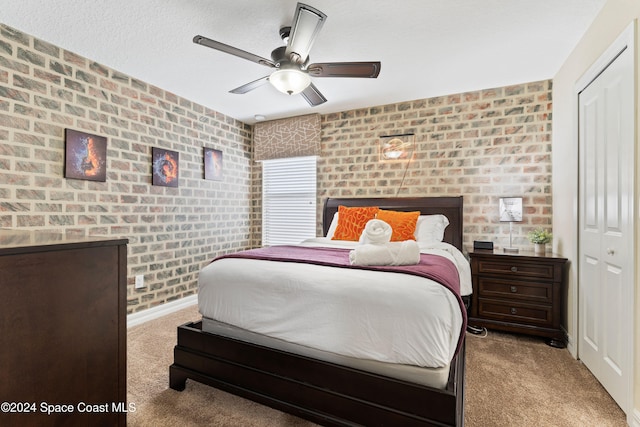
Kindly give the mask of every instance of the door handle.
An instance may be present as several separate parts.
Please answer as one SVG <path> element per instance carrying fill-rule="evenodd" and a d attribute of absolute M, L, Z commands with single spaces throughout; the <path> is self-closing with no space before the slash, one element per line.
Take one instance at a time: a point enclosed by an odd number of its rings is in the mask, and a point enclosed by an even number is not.
<path fill-rule="evenodd" d="M 611 248 L 607 248 L 606 251 L 607 254 L 609 255 L 613 255 L 615 254 L 615 250 Z"/>

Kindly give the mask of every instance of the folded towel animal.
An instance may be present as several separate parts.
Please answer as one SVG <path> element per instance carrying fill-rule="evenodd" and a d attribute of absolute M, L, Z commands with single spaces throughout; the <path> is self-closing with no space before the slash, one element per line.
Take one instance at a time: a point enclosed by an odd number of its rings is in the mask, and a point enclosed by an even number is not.
<path fill-rule="evenodd" d="M 412 240 L 397 242 L 391 242 L 384 244 L 363 244 L 358 246 L 349 253 L 350 264 L 355 265 L 411 265 L 419 263 L 420 259 L 420 249 L 418 243 Z"/>
<path fill-rule="evenodd" d="M 390 241 L 392 234 L 392 227 L 387 222 L 376 219 L 372 219 L 367 222 L 359 240 L 361 244 L 384 244 Z"/>

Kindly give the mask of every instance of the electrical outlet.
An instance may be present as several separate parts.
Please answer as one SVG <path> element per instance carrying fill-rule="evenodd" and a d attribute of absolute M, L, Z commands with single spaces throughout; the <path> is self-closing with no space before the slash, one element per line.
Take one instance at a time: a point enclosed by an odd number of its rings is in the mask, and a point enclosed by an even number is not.
<path fill-rule="evenodd" d="M 135 289 L 144 288 L 144 275 L 136 275 L 135 278 Z"/>

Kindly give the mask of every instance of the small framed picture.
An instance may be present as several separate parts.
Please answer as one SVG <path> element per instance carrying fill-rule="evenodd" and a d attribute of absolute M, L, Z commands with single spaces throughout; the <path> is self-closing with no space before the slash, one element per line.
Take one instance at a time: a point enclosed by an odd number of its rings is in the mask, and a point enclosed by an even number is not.
<path fill-rule="evenodd" d="M 178 187 L 179 181 L 179 152 L 153 147 L 152 150 L 152 185 L 171 187 Z"/>
<path fill-rule="evenodd" d="M 107 149 L 107 139 L 104 137 L 70 129 L 65 129 L 65 163 L 64 174 L 65 178 L 106 182 Z"/>
<path fill-rule="evenodd" d="M 205 179 L 219 181 L 223 179 L 223 155 L 222 151 L 204 147 L 204 163 Z"/>

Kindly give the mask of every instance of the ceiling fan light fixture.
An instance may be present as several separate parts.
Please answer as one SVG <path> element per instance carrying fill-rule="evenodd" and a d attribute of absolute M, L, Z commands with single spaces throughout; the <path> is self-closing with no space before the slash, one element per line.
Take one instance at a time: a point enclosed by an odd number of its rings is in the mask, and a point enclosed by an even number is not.
<path fill-rule="evenodd" d="M 286 94 L 291 95 L 297 94 L 301 92 L 309 86 L 311 82 L 311 79 L 309 75 L 296 68 L 280 68 L 272 73 L 269 78 L 269 82 L 279 91 Z"/>

